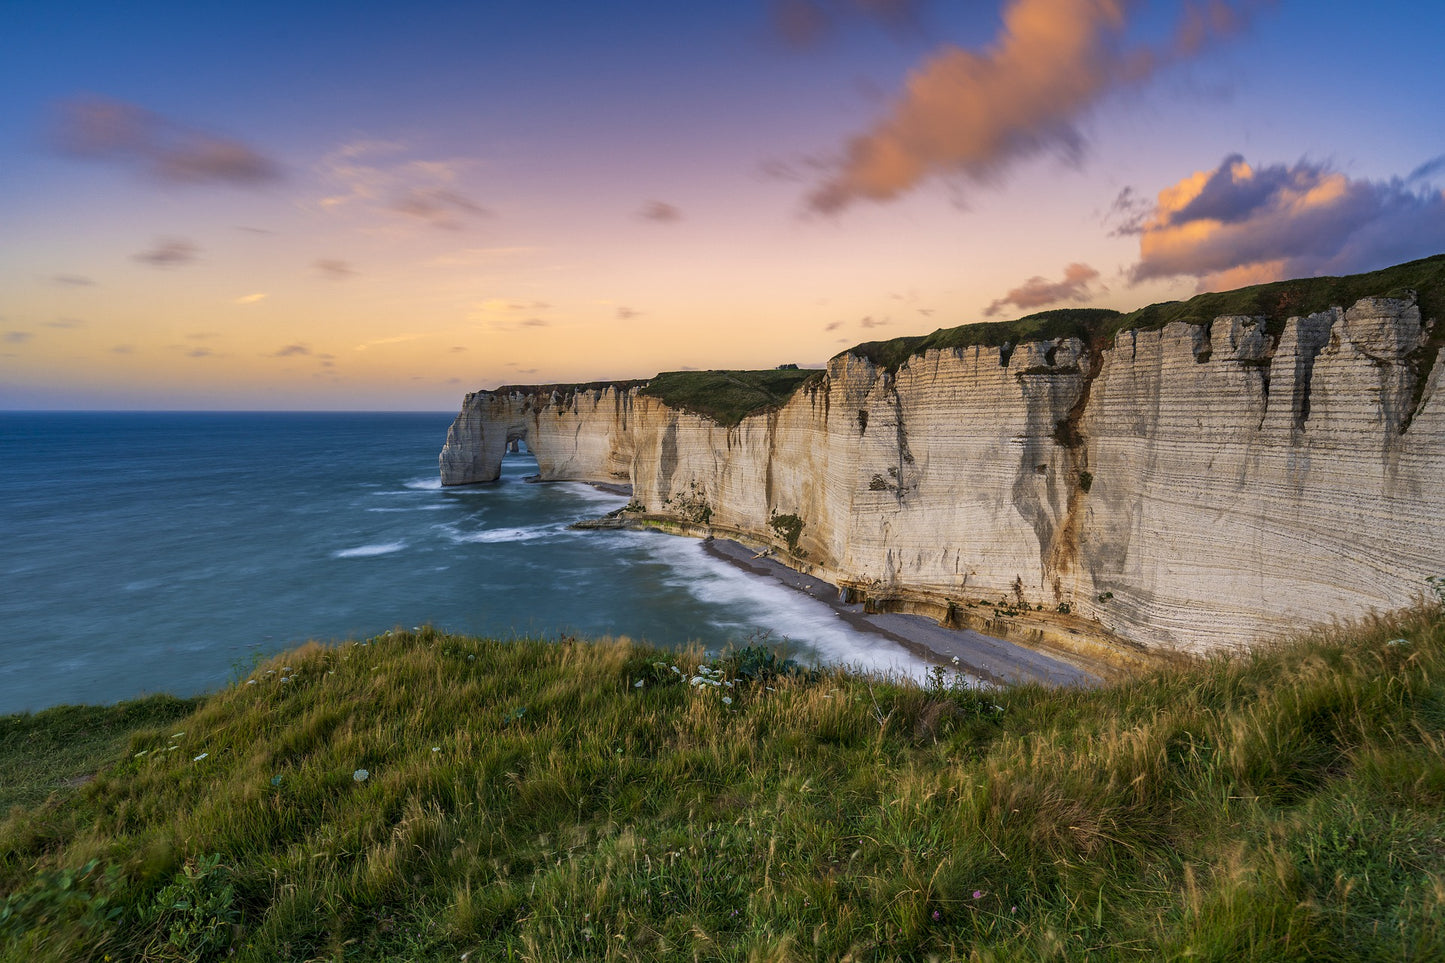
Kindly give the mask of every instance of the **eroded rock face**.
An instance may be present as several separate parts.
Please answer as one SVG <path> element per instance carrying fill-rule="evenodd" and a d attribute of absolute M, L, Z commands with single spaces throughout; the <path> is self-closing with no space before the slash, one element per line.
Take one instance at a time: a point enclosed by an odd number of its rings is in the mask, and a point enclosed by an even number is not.
<path fill-rule="evenodd" d="M 1099 355 L 1077 340 L 929 352 L 888 373 L 851 354 L 833 359 L 823 380 L 803 388 L 785 406 L 728 428 L 628 388 L 469 394 L 440 455 L 444 485 L 496 479 L 507 441 L 525 437 L 545 478 L 632 482 L 635 501 L 652 514 L 770 541 L 801 568 L 877 599 L 905 593 L 945 603 L 1005 599 L 1054 610 L 1061 602 L 1115 634 L 1149 644 L 1203 650 L 1408 604 L 1445 563 L 1445 407 L 1440 397 L 1445 360 L 1419 357 L 1427 333 L 1414 302 L 1377 298 L 1288 322 L 1276 339 L 1261 319 L 1222 316 L 1207 326 L 1174 323 L 1161 330 L 1126 332 Z"/>

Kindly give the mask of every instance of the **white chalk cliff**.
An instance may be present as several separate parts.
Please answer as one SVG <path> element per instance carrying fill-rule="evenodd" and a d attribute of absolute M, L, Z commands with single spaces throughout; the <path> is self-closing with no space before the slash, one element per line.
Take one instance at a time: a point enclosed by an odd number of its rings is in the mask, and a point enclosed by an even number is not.
<path fill-rule="evenodd" d="M 1151 646 L 1207 651 L 1409 604 L 1419 598 L 1427 575 L 1445 574 L 1445 356 L 1419 352 L 1430 334 L 1414 298 L 1377 298 L 1287 321 L 1276 339 L 1260 319 L 1225 316 L 1205 325 L 1174 322 L 1158 330 L 1125 330 L 1099 351 L 1077 339 L 928 351 L 889 372 L 850 352 L 839 356 L 781 407 L 745 418 L 733 428 L 665 404 L 639 386 L 518 388 L 468 394 L 439 458 L 444 485 L 493 481 L 508 440 L 526 439 L 544 478 L 629 483 L 646 516 L 770 542 L 793 564 L 879 604 L 931 612 L 941 619 L 1004 598 L 1052 614 L 1065 603 L 1071 624 Z"/>

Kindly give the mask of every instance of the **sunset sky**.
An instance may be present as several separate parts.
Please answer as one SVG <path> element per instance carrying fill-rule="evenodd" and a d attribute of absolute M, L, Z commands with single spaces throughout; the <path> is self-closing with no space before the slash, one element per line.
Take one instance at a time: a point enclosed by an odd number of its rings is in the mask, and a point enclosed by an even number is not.
<path fill-rule="evenodd" d="M 0 5 L 0 408 L 453 410 L 466 391 L 508 383 L 634 378 L 676 368 L 814 366 L 850 344 L 1073 304 L 1122 308 L 1285 276 L 1351 273 L 1445 251 L 1445 5 L 1430 3 L 1249 2 L 1149 3 L 1118 0 L 739 0 L 725 3 L 585 2 L 117 3 L 9 0 Z"/>

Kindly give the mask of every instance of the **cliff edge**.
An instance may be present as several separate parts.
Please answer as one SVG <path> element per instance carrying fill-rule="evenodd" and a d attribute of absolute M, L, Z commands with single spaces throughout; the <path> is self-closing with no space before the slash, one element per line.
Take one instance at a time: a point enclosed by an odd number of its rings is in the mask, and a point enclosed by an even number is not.
<path fill-rule="evenodd" d="M 635 515 L 659 524 L 737 535 L 772 544 L 791 565 L 827 579 L 877 608 L 920 612 L 1005 635 L 1079 634 L 1192 651 L 1249 644 L 1257 639 L 1412 603 L 1445 555 L 1445 408 L 1439 300 L 1445 296 L 1445 255 L 1367 275 L 1281 282 L 1118 314 L 1110 311 L 1052 311 L 1011 322 L 943 329 L 928 336 L 862 345 L 832 358 L 825 371 L 672 373 L 650 381 L 506 388 L 468 394 L 440 456 L 442 482 L 451 485 L 494 480 L 508 441 L 524 438 L 545 478 L 632 483 Z M 723 382 L 742 393 L 713 411 L 705 402 Z"/>

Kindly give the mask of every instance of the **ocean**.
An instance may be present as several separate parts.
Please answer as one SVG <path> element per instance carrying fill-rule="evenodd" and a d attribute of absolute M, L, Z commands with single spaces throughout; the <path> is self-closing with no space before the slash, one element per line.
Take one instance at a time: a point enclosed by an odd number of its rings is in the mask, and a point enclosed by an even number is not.
<path fill-rule="evenodd" d="M 798 660 L 920 674 L 922 665 L 889 639 L 853 629 L 825 604 L 705 554 L 697 540 L 645 532 L 570 531 L 568 524 L 624 505 L 627 499 L 576 483 L 527 484 L 537 465 L 527 454 L 508 454 L 499 483 L 442 489 L 436 462 L 451 413 L 0 413 L 0 715 L 66 703 L 109 703 L 159 691 L 186 696 L 222 687 L 256 659 L 310 640 L 345 640 L 428 623 L 453 632 L 503 637 L 624 636 L 671 648 L 697 643 L 712 651 L 761 639 L 784 644 Z"/>

